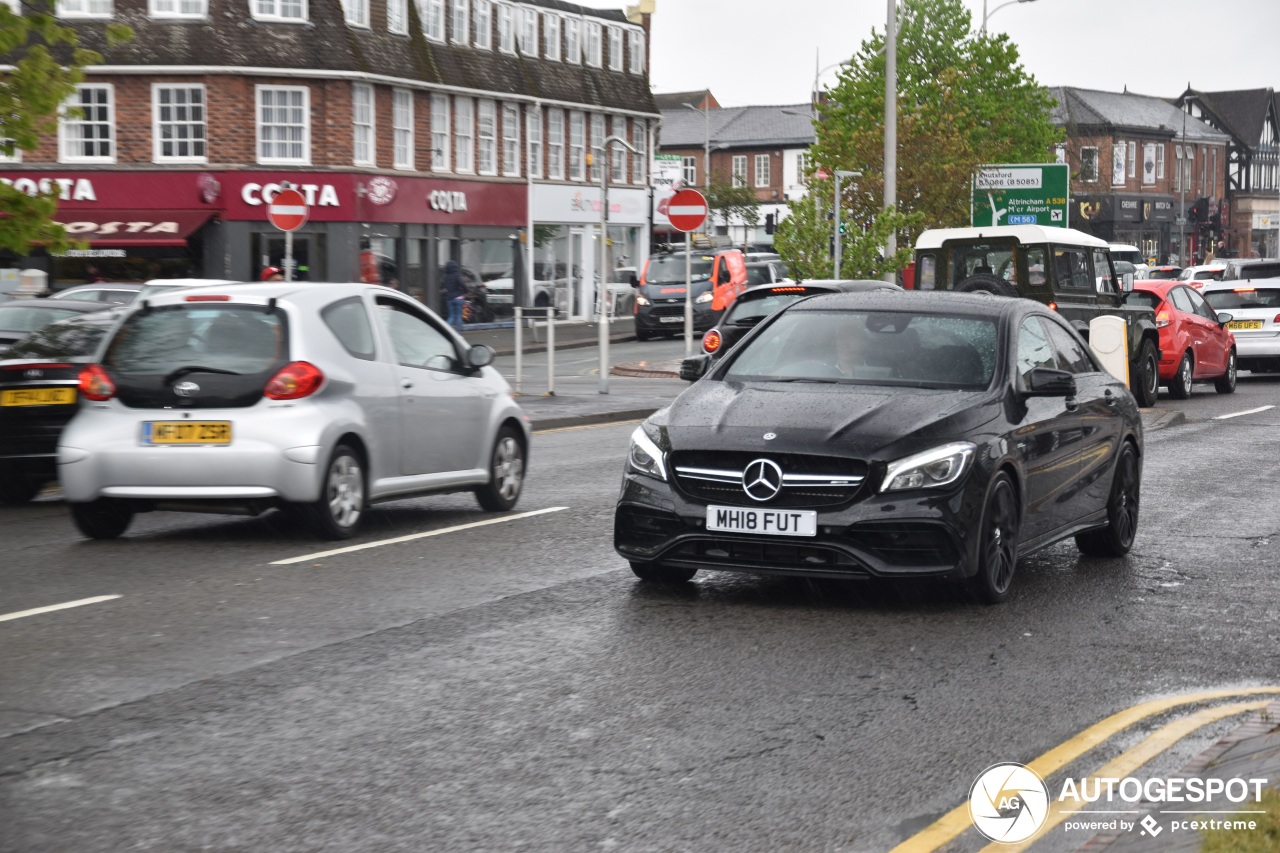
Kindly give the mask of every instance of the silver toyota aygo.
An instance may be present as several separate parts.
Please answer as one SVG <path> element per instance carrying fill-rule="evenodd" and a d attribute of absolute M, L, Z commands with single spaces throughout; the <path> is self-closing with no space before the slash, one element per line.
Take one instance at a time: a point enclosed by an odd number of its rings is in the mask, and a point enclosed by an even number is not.
<path fill-rule="evenodd" d="M 80 409 L 63 433 L 58 450 L 59 478 L 75 524 L 84 535 L 103 540 L 121 536 L 137 512 L 156 510 L 257 514 L 276 507 L 299 517 L 324 538 L 341 539 L 354 535 L 370 503 L 435 493 L 472 491 L 485 511 L 510 511 L 520 496 L 530 444 L 530 426 L 504 378 L 491 366 L 492 349 L 468 344 L 431 311 L 395 290 L 366 284 L 279 282 L 177 290 L 138 301 L 103 343 L 97 360 L 79 374 Z"/>

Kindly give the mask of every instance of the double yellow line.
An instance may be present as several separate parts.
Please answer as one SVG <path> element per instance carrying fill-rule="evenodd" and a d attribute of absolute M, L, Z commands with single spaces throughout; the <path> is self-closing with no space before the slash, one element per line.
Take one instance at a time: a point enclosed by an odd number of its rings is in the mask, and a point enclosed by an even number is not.
<path fill-rule="evenodd" d="M 1167 697 L 1142 703 L 1116 713 L 1085 729 L 1070 739 L 1041 755 L 1026 765 L 1042 778 L 1046 778 L 1137 722 L 1182 706 L 1233 698 L 1280 695 L 1280 686 L 1239 690 L 1218 690 Z M 1167 724 L 1090 775 L 1105 778 L 1127 776 L 1191 733 L 1214 721 L 1265 707 L 1270 699 L 1261 699 L 1213 706 Z M 891 853 L 930 853 L 962 834 L 973 826 L 966 804 L 961 804 L 920 832 L 893 848 Z M 1054 803 L 1043 828 L 1031 839 L 1021 844 L 991 844 L 983 851 L 1016 851 L 1025 849 L 1043 836 L 1044 831 L 1071 816 Z"/>

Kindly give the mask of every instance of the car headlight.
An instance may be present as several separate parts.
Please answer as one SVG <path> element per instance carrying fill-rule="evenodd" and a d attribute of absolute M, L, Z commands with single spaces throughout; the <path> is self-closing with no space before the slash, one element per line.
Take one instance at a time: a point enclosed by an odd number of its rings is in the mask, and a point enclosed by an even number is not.
<path fill-rule="evenodd" d="M 954 442 L 892 462 L 888 466 L 880 492 L 884 492 L 943 487 L 953 484 L 966 473 L 972 462 L 977 446 L 970 442 Z"/>
<path fill-rule="evenodd" d="M 693 301 L 696 303 L 705 304 L 713 301 L 714 295 L 712 291 L 707 291 L 698 295 Z"/>
<path fill-rule="evenodd" d="M 643 424 L 632 432 L 628 454 L 628 467 L 634 471 L 666 482 L 667 476 L 663 453 L 654 441 L 646 432 Z"/>
<path fill-rule="evenodd" d="M 649 305 L 650 301 L 645 296 L 637 294 L 635 298 L 635 304 L 642 306 Z"/>

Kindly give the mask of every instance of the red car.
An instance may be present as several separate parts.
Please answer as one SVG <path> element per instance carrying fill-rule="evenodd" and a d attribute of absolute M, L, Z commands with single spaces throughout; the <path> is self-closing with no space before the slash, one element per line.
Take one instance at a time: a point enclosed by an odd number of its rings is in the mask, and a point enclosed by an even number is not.
<path fill-rule="evenodd" d="M 1234 392 L 1236 385 L 1236 346 L 1234 336 L 1218 319 L 1215 311 L 1198 292 L 1183 282 L 1172 280 L 1145 280 L 1134 282 L 1134 290 L 1125 295 L 1128 303 L 1152 307 L 1156 314 L 1160 349 L 1159 378 L 1174 399 L 1186 399 L 1191 395 L 1193 382 L 1213 380 L 1217 391 L 1224 394 Z"/>

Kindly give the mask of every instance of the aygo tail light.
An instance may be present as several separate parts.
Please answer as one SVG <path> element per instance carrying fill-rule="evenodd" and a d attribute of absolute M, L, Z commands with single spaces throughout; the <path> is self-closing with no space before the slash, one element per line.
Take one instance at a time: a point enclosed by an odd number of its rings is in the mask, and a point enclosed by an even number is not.
<path fill-rule="evenodd" d="M 263 392 L 265 397 L 275 400 L 291 400 L 303 398 L 310 395 L 319 389 L 325 378 L 323 372 L 314 365 L 303 361 L 297 361 L 284 365 L 266 384 Z"/>
<path fill-rule="evenodd" d="M 722 336 L 715 328 L 704 334 L 702 341 L 702 347 L 704 351 L 709 354 L 715 353 L 721 347 L 722 341 Z"/>
<path fill-rule="evenodd" d="M 94 401 L 108 401 L 116 394 L 116 387 L 104 368 L 97 364 L 91 364 L 81 370 L 79 374 L 79 392 L 86 399 Z"/>

